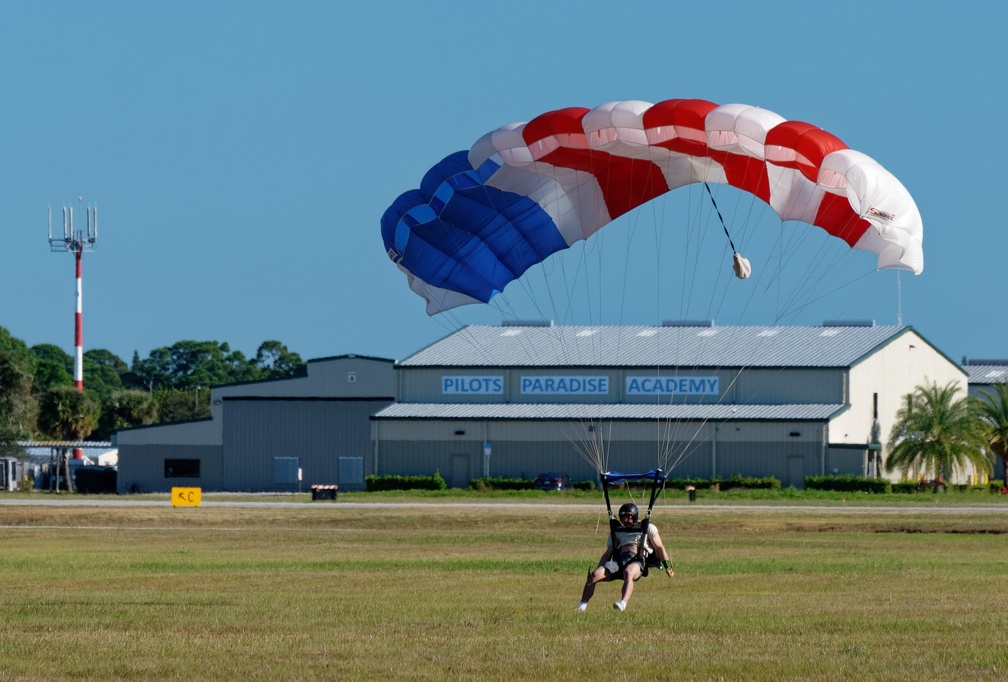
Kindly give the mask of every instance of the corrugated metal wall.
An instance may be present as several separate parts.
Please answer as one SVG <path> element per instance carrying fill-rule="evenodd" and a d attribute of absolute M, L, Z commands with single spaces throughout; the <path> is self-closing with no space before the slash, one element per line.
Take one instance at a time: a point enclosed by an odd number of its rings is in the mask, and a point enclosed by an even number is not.
<path fill-rule="evenodd" d="M 353 488 L 352 482 L 339 481 L 339 457 L 360 457 L 364 459 L 365 475 L 369 474 L 372 461 L 369 416 L 391 403 L 385 400 L 230 398 L 224 400 L 223 489 L 237 491 L 280 490 L 274 479 L 274 457 L 297 457 L 303 473 L 301 488 L 307 491 L 312 484 L 338 484 L 343 489 Z"/>
<path fill-rule="evenodd" d="M 207 490 L 220 490 L 222 485 L 222 448 L 218 445 L 130 445 L 127 450 L 121 446 L 117 478 L 117 492 L 121 494 L 137 492 L 169 492 L 173 486 L 192 487 L 200 487 Z M 165 478 L 165 459 L 197 459 L 200 463 L 200 478 Z"/>
<path fill-rule="evenodd" d="M 373 425 L 378 474 L 430 475 L 437 471 L 454 487 L 465 487 L 471 478 L 483 476 L 485 443 L 491 447 L 490 475 L 529 478 L 545 471 L 562 471 L 576 480 L 596 480 L 599 465 L 584 441 L 590 437 L 577 424 L 546 421 L 380 420 Z M 646 471 L 661 465 L 674 478 L 729 477 L 736 474 L 747 476 L 775 476 L 786 486 L 804 487 L 804 476 L 822 474 L 825 423 L 733 423 L 712 424 L 686 423 L 672 425 L 680 435 L 671 445 L 668 425 L 636 421 L 604 424 L 603 429 L 608 468 L 620 471 Z"/>
<path fill-rule="evenodd" d="M 673 449 L 684 454 L 667 472 L 671 478 L 709 478 L 715 475 L 725 479 L 737 474 L 755 477 L 775 476 L 785 486 L 804 487 L 804 476 L 820 474 L 822 451 L 811 444 L 781 441 L 755 444 L 731 443 L 719 444 L 715 456 L 710 442 L 699 444 L 675 443 Z M 483 475 L 483 444 L 469 441 L 384 442 L 379 455 L 379 472 L 403 475 L 430 475 L 438 471 L 452 487 L 465 487 L 472 479 Z M 490 465 L 490 476 L 533 478 L 540 472 L 557 471 L 567 473 L 574 480 L 597 480 L 597 469 L 580 455 L 574 443 L 547 443 L 535 440 L 499 441 L 493 444 Z M 657 466 L 656 445 L 643 443 L 615 442 L 610 445 L 609 464 L 612 469 L 622 471 L 647 471 Z"/>

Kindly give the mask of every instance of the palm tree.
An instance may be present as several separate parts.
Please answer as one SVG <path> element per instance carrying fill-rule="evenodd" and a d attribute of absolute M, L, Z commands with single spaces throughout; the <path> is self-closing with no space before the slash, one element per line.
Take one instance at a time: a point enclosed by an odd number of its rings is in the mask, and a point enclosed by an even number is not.
<path fill-rule="evenodd" d="M 45 393 L 41 403 L 38 424 L 43 432 L 64 440 L 81 440 L 89 436 L 98 424 L 98 407 L 91 397 L 71 386 L 57 386 Z M 63 454 L 63 461 L 68 492 L 73 492 L 67 455 L 68 451 L 64 447 Z"/>
<path fill-rule="evenodd" d="M 984 433 L 984 427 L 970 398 L 957 396 L 960 387 L 954 381 L 942 388 L 933 383 L 929 386 L 918 386 L 913 393 L 905 395 L 906 403 L 898 412 L 889 439 L 889 454 L 884 465 L 887 471 L 917 469 L 934 472 L 946 480 L 953 470 L 971 464 L 978 470 L 990 473 L 992 469 L 991 462 L 986 453 L 987 442 Z"/>
<path fill-rule="evenodd" d="M 1006 479 L 1008 479 L 1008 383 L 993 384 L 994 393 L 982 391 L 983 398 L 975 399 L 975 407 L 983 423 L 986 439 L 990 451 L 1001 458 L 1005 472 Z"/>

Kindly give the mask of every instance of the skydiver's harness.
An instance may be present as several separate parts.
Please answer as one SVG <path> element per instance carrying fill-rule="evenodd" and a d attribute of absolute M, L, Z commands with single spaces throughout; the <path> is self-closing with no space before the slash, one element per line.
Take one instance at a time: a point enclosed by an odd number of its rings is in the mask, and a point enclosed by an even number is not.
<path fill-rule="evenodd" d="M 617 575 L 622 575 L 623 570 L 631 563 L 638 561 L 643 565 L 641 577 L 647 576 L 650 568 L 658 568 L 663 566 L 655 551 L 647 552 L 646 545 L 653 506 L 660 492 L 659 483 L 666 481 L 660 468 L 644 474 L 621 474 L 613 472 L 601 473 L 602 487 L 609 517 L 611 546 L 613 550 L 612 559 L 618 566 Z M 630 529 L 626 529 L 614 514 L 610 503 L 609 490 L 611 485 L 633 480 L 646 480 L 652 478 L 651 493 L 645 517 Z M 627 532 L 638 533 L 635 551 L 633 554 L 619 555 L 618 536 Z"/>

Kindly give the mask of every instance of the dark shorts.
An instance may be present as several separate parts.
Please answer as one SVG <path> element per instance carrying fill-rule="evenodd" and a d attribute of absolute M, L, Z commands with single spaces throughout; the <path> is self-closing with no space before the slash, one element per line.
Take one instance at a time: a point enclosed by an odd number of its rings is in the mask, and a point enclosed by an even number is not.
<path fill-rule="evenodd" d="M 622 578 L 624 568 L 631 563 L 636 563 L 640 565 L 642 574 L 643 575 L 645 568 L 644 560 L 632 553 L 621 554 L 617 559 L 612 559 L 602 564 L 607 573 L 614 578 Z"/>

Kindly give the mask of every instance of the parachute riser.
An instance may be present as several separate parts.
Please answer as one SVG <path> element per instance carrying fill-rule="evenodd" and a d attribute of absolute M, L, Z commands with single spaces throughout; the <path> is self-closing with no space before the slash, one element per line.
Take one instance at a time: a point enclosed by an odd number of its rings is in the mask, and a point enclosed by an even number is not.
<path fill-rule="evenodd" d="M 616 534 L 619 524 L 611 508 L 609 492 L 609 484 L 608 473 L 602 473 L 600 476 L 609 520 L 611 541 L 614 552 L 617 546 L 616 541 Z"/>

